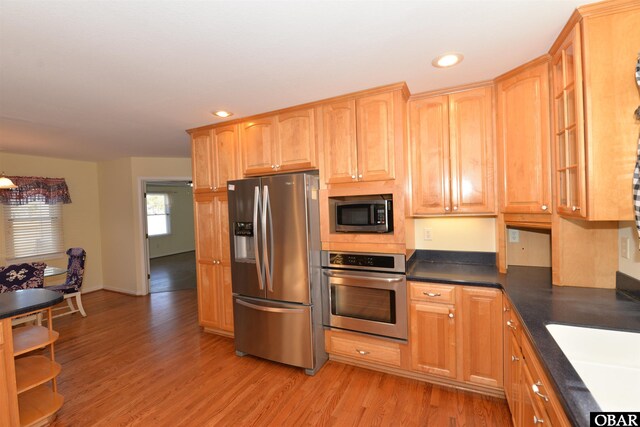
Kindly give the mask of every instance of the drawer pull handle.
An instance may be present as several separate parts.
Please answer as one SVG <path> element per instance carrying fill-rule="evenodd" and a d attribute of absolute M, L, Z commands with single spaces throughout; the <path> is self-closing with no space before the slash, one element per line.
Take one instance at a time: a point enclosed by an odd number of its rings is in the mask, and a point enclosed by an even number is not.
<path fill-rule="evenodd" d="M 424 292 L 423 291 L 423 295 L 425 295 L 431 297 L 437 297 L 441 296 L 441 293 Z"/>
<path fill-rule="evenodd" d="M 520 359 L 514 355 L 512 355 L 511 358 L 512 362 L 516 362 L 520 361 Z"/>
<path fill-rule="evenodd" d="M 543 386 L 542 385 L 540 382 L 536 382 L 538 383 L 532 385 L 532 390 L 534 394 L 541 398 L 546 402 L 550 401 L 549 400 L 548 396 L 544 395 L 540 393 L 539 386 Z"/>
<path fill-rule="evenodd" d="M 364 356 L 370 354 L 370 352 L 369 351 L 361 350 L 356 348 L 356 352 L 360 353 L 359 354 Z"/>
<path fill-rule="evenodd" d="M 544 422 L 544 420 L 539 418 L 536 418 L 538 417 L 534 415 L 533 418 L 533 423 L 536 424 L 543 424 Z"/>
<path fill-rule="evenodd" d="M 510 329 L 516 330 L 516 326 L 514 326 L 513 322 L 510 320 L 509 319 L 506 323 L 508 327 L 512 328 Z"/>

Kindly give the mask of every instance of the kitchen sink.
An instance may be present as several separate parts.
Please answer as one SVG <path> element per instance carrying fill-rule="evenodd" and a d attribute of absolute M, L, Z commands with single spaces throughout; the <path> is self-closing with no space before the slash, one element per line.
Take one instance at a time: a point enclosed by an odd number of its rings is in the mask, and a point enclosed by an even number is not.
<path fill-rule="evenodd" d="M 561 349 L 581 378 L 603 411 L 640 411 L 640 333 L 619 331 L 555 324 L 548 324 L 547 328 Z"/>

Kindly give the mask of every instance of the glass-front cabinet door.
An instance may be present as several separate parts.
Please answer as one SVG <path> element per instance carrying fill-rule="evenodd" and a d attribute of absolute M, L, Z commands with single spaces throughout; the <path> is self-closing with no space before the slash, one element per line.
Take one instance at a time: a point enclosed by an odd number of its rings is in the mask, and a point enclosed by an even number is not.
<path fill-rule="evenodd" d="M 560 214 L 579 217 L 586 217 L 585 151 L 584 138 L 582 72 L 581 61 L 580 28 L 578 23 L 567 37 L 553 57 L 554 140 L 556 179 L 557 210 Z"/>

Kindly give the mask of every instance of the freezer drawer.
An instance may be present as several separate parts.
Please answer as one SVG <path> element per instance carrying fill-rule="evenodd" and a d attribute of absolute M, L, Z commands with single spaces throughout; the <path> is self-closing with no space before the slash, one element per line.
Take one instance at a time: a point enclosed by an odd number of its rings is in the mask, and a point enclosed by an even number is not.
<path fill-rule="evenodd" d="M 270 360 L 313 370 L 312 328 L 311 323 L 311 306 L 280 303 L 257 299 L 234 296 L 234 330 L 236 351 L 246 353 Z"/>

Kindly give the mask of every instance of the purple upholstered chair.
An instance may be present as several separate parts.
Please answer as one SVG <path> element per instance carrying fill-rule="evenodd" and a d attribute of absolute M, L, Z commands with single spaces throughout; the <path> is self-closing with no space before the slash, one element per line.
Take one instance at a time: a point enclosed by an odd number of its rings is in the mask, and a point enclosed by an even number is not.
<path fill-rule="evenodd" d="M 10 292 L 23 289 L 36 288 L 42 288 L 44 284 L 44 269 L 46 268 L 46 264 L 41 262 L 35 262 L 33 263 L 26 263 L 10 265 L 4 267 L 0 267 L 0 293 Z"/>
<path fill-rule="evenodd" d="M 86 313 L 83 307 L 81 299 L 81 288 L 83 281 L 84 267 L 86 256 L 85 250 L 81 248 L 69 248 L 66 253 L 69 257 L 67 271 L 67 277 L 64 284 L 53 286 L 48 286 L 47 289 L 62 293 L 69 307 L 69 310 L 53 317 L 57 317 L 74 313 L 79 311 L 83 317 L 86 317 Z M 76 309 L 72 302 L 72 298 L 75 298 L 77 307 Z"/>

